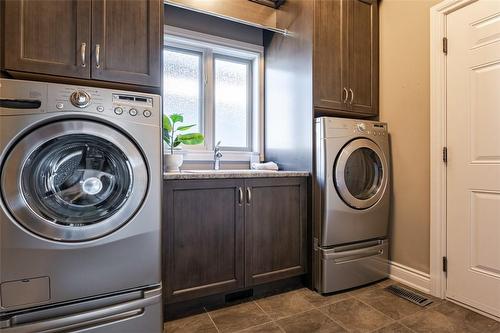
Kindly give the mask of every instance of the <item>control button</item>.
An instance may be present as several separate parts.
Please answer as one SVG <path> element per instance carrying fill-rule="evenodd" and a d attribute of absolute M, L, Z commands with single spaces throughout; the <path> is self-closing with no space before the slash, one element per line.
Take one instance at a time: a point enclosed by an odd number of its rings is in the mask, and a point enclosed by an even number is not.
<path fill-rule="evenodd" d="M 356 125 L 358 130 L 361 131 L 365 131 L 366 129 L 366 125 L 363 123 L 359 123 Z"/>
<path fill-rule="evenodd" d="M 119 107 L 117 107 L 114 109 L 114 113 L 118 115 L 124 114 L 123 113 L 123 108 Z"/>
<path fill-rule="evenodd" d="M 83 108 L 87 107 L 90 103 L 91 96 L 86 92 L 84 91 L 74 91 L 70 96 L 70 102 L 75 106 L 79 108 Z"/>
<path fill-rule="evenodd" d="M 135 109 L 133 108 L 129 110 L 129 114 L 132 116 L 136 116 L 138 113 L 139 112 Z"/>
<path fill-rule="evenodd" d="M 104 107 L 102 106 L 97 106 L 96 109 L 98 112 L 103 112 L 104 111 Z"/>
<path fill-rule="evenodd" d="M 57 103 L 56 106 L 57 109 L 62 109 L 64 106 L 64 104 L 62 103 Z"/>
<path fill-rule="evenodd" d="M 144 117 L 150 117 L 152 114 L 150 110 L 144 110 L 143 113 Z"/>

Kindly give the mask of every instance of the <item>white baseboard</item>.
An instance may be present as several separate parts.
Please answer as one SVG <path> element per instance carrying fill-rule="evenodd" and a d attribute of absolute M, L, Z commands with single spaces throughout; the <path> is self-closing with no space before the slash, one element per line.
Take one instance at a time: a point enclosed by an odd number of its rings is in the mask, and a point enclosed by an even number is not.
<path fill-rule="evenodd" d="M 396 281 L 413 288 L 425 293 L 430 294 L 431 290 L 431 285 L 430 274 L 422 272 L 404 265 L 394 262 L 389 262 L 390 270 L 390 278 Z"/>

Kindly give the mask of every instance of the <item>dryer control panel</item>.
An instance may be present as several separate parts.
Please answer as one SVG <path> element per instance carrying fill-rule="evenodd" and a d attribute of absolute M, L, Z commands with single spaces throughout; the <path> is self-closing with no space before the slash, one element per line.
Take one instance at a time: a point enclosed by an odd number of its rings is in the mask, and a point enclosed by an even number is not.
<path fill-rule="evenodd" d="M 350 136 L 359 137 L 357 136 L 366 137 L 387 137 L 388 133 L 387 124 L 382 122 L 372 121 L 367 120 L 353 119 L 330 117 L 320 117 L 315 119 L 318 136 L 324 138 L 348 137 Z"/>
<path fill-rule="evenodd" d="M 387 125 L 383 123 L 369 122 L 360 122 L 355 124 L 353 129 L 354 129 L 355 134 L 357 132 L 362 133 L 368 135 L 381 136 L 385 136 L 387 133 L 387 128 L 386 130 Z"/>

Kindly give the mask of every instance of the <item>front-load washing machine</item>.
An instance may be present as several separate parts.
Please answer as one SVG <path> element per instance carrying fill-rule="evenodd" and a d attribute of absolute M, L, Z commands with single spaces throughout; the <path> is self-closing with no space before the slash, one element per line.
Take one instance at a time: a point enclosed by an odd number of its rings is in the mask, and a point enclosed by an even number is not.
<path fill-rule="evenodd" d="M 327 293 L 355 287 L 385 278 L 388 274 L 388 230 L 390 199 L 390 155 L 387 124 L 380 122 L 328 117 L 320 117 L 315 120 L 316 148 L 316 177 L 315 196 L 317 216 L 314 229 L 314 243 L 315 288 L 322 293 Z"/>
<path fill-rule="evenodd" d="M 0 331 L 5 332 L 162 332 L 161 283 L 161 210 L 162 158 L 161 98 L 157 95 L 96 88 L 6 79 L 0 79 L 0 86 L 0 296 Z"/>

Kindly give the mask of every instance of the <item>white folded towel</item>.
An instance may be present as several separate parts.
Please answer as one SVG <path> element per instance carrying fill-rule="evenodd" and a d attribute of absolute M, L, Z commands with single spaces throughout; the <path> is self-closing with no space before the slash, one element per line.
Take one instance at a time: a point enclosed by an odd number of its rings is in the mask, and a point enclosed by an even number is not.
<path fill-rule="evenodd" d="M 274 171 L 278 171 L 278 165 L 274 162 L 267 162 L 265 163 L 251 163 L 251 169 L 258 170 L 265 170 Z"/>

